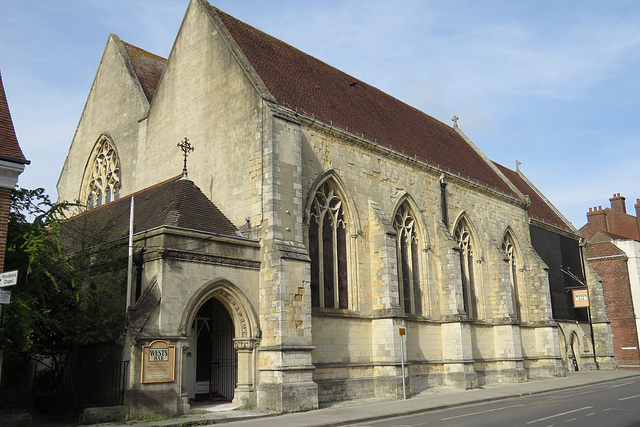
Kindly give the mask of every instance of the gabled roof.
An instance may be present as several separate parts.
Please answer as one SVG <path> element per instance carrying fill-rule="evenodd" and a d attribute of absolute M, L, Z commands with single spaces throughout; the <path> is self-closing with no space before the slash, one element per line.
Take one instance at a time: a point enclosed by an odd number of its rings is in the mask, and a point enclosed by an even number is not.
<path fill-rule="evenodd" d="M 518 197 L 497 173 L 492 168 L 453 128 L 373 87 L 273 37 L 246 24 L 203 2 L 217 15 L 277 103 L 310 117 L 350 132 L 386 147 L 494 189 L 513 197 Z"/>
<path fill-rule="evenodd" d="M 592 243 L 610 242 L 614 240 L 634 240 L 625 237 L 601 230 L 596 230 L 589 238 L 589 242 Z"/>
<path fill-rule="evenodd" d="M 203 0 L 210 13 L 218 17 L 268 90 L 278 104 L 314 119 L 366 138 L 380 145 L 498 191 L 515 198 L 520 198 L 492 167 L 455 129 L 360 80 L 341 71 L 219 10 Z M 123 42 L 147 98 L 151 102 L 166 63 L 165 59 Z"/>
<path fill-rule="evenodd" d="M 585 248 L 587 260 L 592 261 L 596 258 L 626 257 L 626 253 L 611 242 L 620 237 L 601 231 L 596 231 L 591 238 Z"/>
<path fill-rule="evenodd" d="M 192 181 L 175 177 L 166 181 L 77 215 L 64 222 L 63 227 L 63 234 L 73 236 L 78 234 L 111 240 L 128 235 L 131 197 L 134 197 L 134 234 L 160 227 L 166 226 L 236 237 L 239 235 L 235 226 L 201 191 Z M 75 246 L 78 242 L 69 244 Z"/>
<path fill-rule="evenodd" d="M 149 103 L 152 101 L 167 60 L 126 42 L 122 41 L 123 45 L 146 97 Z"/>
<path fill-rule="evenodd" d="M 1 75 L 0 73 L 0 160 L 10 161 L 15 163 L 26 164 L 30 163 L 25 157 L 19 145 L 10 113 Z"/>
<path fill-rule="evenodd" d="M 527 180 L 524 177 L 520 172 L 514 171 L 504 166 L 494 162 L 498 168 L 515 186 L 523 195 L 529 196 L 531 204 L 528 212 L 530 217 L 552 226 L 575 233 L 576 231 L 561 215 L 541 193 Z"/>
<path fill-rule="evenodd" d="M 638 241 L 638 240 L 624 236 L 602 230 L 595 228 L 587 228 L 585 224 L 580 230 L 581 233 L 587 237 L 589 244 L 596 243 L 600 243 L 605 241 L 610 242 L 615 240 L 626 241 Z"/>
<path fill-rule="evenodd" d="M 598 231 L 600 231 L 598 227 L 592 224 L 588 223 L 584 225 L 578 230 L 588 239 L 592 239 L 590 238 Z"/>

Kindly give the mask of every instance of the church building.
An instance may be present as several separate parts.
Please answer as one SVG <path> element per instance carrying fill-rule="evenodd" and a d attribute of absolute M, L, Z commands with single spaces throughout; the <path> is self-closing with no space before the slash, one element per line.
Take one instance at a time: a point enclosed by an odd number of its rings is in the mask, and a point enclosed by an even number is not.
<path fill-rule="evenodd" d="M 174 414 L 187 411 L 191 400 L 218 398 L 283 412 L 313 409 L 326 402 L 363 398 L 395 398 L 403 396 L 403 359 L 408 396 L 442 384 L 467 389 L 487 384 L 565 375 L 568 369 L 614 369 L 610 330 L 603 307 L 601 282 L 582 262 L 582 236 L 521 173 L 493 163 L 463 133 L 454 117 L 452 127 L 222 12 L 204 0 L 191 0 L 167 60 L 110 35 L 57 185 L 60 200 L 78 201 L 87 208 L 79 216 L 99 216 L 125 244 L 130 239 L 131 269 L 126 305 L 128 322 L 122 345 L 122 360 L 129 361 L 124 403 L 129 419 L 148 413 Z M 589 292 L 591 306 L 589 316 L 569 305 L 573 280 Z"/>

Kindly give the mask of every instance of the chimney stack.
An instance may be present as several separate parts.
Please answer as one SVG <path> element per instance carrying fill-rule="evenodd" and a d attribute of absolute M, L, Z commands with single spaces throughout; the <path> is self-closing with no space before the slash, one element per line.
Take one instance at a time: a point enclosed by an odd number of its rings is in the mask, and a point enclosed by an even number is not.
<path fill-rule="evenodd" d="M 619 194 L 621 193 L 619 193 L 612 195 L 614 196 L 610 199 L 611 207 L 612 211 L 615 213 L 626 213 L 626 205 L 625 201 L 626 199 Z"/>
<path fill-rule="evenodd" d="M 638 229 L 638 233 L 640 236 L 640 199 L 637 199 L 636 202 L 635 206 L 636 216 L 636 221 Z"/>
<path fill-rule="evenodd" d="M 607 231 L 607 225 L 606 214 L 602 207 L 598 205 L 598 207 L 589 208 L 589 212 L 587 214 L 587 220 L 589 224 L 593 227 L 598 230 Z"/>

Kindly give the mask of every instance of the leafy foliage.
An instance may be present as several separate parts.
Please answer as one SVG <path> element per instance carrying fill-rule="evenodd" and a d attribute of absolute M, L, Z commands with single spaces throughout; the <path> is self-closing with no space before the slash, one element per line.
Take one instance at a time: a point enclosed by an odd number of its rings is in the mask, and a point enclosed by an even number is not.
<path fill-rule="evenodd" d="M 11 303 L 3 306 L 0 327 L 0 348 L 4 350 L 5 370 L 15 361 L 36 360 L 55 373 L 61 373 L 68 359 L 75 349 L 86 345 L 115 342 L 123 331 L 125 318 L 124 296 L 126 285 L 126 248 L 121 239 L 112 241 L 109 237 L 96 232 L 86 214 L 67 219 L 68 214 L 78 210 L 78 206 L 51 202 L 42 188 L 34 190 L 15 189 L 12 196 L 4 271 L 19 270 L 18 283 L 12 287 Z"/>
<path fill-rule="evenodd" d="M 70 266 L 60 255 L 59 236 L 59 223 L 55 218 L 57 214 L 62 214 L 67 207 L 53 204 L 42 189 L 33 190 L 16 189 L 12 195 L 5 264 L 5 270 L 19 270 L 18 284 L 12 288 L 12 303 L 3 307 L 3 320 L 0 326 L 0 344 L 5 351 L 19 352 L 25 355 L 32 352 L 40 352 L 42 347 L 47 347 L 42 338 L 57 336 L 61 331 L 61 319 L 55 313 L 67 311 L 72 301 L 77 299 Z"/>

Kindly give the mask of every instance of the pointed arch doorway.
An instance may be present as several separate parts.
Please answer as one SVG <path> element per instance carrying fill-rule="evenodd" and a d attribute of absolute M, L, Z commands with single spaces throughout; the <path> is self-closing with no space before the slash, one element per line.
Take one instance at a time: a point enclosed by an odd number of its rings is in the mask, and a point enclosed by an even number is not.
<path fill-rule="evenodd" d="M 237 382 L 238 372 L 238 359 L 234 344 L 235 333 L 233 321 L 225 306 L 217 298 L 212 297 L 199 308 L 192 324 L 191 333 L 192 344 L 191 359 L 192 381 L 193 387 L 189 398 L 198 401 L 219 400 L 232 401 Z"/>
<path fill-rule="evenodd" d="M 180 327 L 181 334 L 188 338 L 188 345 L 183 352 L 183 390 L 190 400 L 203 399 L 224 399 L 245 405 L 256 405 L 255 380 L 257 358 L 256 351 L 259 344 L 260 331 L 258 319 L 250 302 L 239 288 L 225 280 L 216 280 L 204 286 L 186 304 Z"/>

